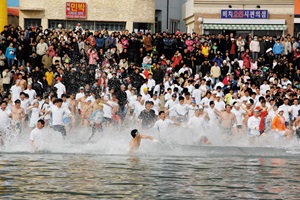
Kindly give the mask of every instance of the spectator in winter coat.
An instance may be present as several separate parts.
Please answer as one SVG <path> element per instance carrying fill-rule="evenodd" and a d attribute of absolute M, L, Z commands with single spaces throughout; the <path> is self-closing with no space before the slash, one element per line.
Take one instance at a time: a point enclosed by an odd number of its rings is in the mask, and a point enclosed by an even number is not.
<path fill-rule="evenodd" d="M 8 66 L 11 68 L 14 63 L 14 61 L 16 58 L 16 48 L 14 48 L 14 46 L 12 42 L 8 45 L 10 46 L 6 48 L 5 56 L 7 60 Z"/>
<path fill-rule="evenodd" d="M 275 58 L 277 58 L 279 60 L 283 51 L 284 48 L 283 48 L 282 44 L 281 44 L 279 39 L 277 39 L 276 42 L 273 47 L 273 52 L 275 56 Z"/>
<path fill-rule="evenodd" d="M 257 61 L 259 52 L 260 52 L 260 44 L 258 40 L 258 37 L 256 36 L 254 36 L 254 41 L 253 39 L 250 43 L 250 50 L 252 53 L 252 59 L 255 61 Z"/>

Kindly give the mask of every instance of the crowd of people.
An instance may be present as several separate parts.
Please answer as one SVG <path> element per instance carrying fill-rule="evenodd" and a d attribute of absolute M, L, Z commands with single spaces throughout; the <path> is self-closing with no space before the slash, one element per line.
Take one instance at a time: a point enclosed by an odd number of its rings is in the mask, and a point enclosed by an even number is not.
<path fill-rule="evenodd" d="M 220 134 L 233 135 L 237 134 L 257 138 L 262 135 L 271 135 L 280 140 L 289 140 L 300 131 L 299 105 L 300 85 L 300 39 L 288 35 L 284 36 L 256 35 L 249 34 L 245 36 L 230 34 L 207 35 L 194 33 L 183 33 L 179 31 L 172 33 L 130 32 L 126 30 L 119 32 L 110 32 L 106 29 L 96 31 L 84 30 L 79 23 L 73 30 L 63 29 L 45 29 L 41 26 L 24 28 L 7 25 L 1 33 L 0 56 L 0 71 L 2 83 L 1 94 L 0 125 L 2 139 L 10 131 L 20 131 L 25 127 L 40 129 L 47 125 L 66 137 L 69 128 L 80 126 L 92 128 L 92 136 L 96 133 L 100 133 L 111 127 L 123 127 L 130 123 L 136 123 L 139 128 L 146 131 L 154 128 L 162 135 L 168 133 L 169 126 L 183 126 L 200 137 L 199 142 L 209 143 L 207 139 L 209 130 L 218 130 Z"/>

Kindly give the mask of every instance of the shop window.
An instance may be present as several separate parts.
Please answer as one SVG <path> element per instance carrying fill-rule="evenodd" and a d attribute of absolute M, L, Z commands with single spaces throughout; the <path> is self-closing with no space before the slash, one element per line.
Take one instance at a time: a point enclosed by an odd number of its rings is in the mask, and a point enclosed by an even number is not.
<path fill-rule="evenodd" d="M 90 21 L 84 21 L 66 20 L 49 20 L 48 22 L 49 28 L 58 28 L 58 24 L 61 24 L 63 29 L 64 28 L 71 30 L 75 29 L 78 23 L 80 23 L 82 28 L 84 29 L 95 30 L 102 30 L 106 28 L 107 28 L 108 31 L 120 31 L 125 30 L 126 24 L 125 22 L 108 22 Z"/>
<path fill-rule="evenodd" d="M 64 20 L 49 20 L 48 23 L 48 28 L 51 29 L 57 29 L 60 27 L 57 25 L 61 24 L 62 26 L 62 28 L 66 28 L 66 21 Z"/>
<path fill-rule="evenodd" d="M 180 29 L 179 28 L 180 21 L 178 20 L 170 20 L 170 25 L 171 25 L 170 29 L 171 27 L 170 31 L 173 33 L 174 33 L 178 30 L 176 29 Z"/>
<path fill-rule="evenodd" d="M 125 30 L 126 26 L 126 23 L 124 22 L 95 22 L 95 30 L 104 30 L 105 28 L 109 31 L 121 31 Z"/>
<path fill-rule="evenodd" d="M 29 28 L 33 26 L 37 26 L 36 27 L 41 25 L 41 19 L 24 19 L 24 26 L 25 28 Z"/>
<path fill-rule="evenodd" d="M 134 32 L 136 32 L 140 31 L 145 34 L 149 30 L 153 31 L 153 24 L 147 23 L 133 23 L 133 28 Z"/>

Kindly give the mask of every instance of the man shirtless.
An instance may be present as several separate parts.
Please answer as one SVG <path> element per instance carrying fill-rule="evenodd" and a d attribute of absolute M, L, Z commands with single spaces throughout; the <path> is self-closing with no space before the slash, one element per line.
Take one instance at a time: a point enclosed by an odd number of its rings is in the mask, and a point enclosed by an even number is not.
<path fill-rule="evenodd" d="M 91 100 L 86 99 L 86 101 L 82 108 L 81 118 L 83 121 L 85 127 L 88 127 L 90 122 L 89 121 L 90 118 L 93 112 L 93 108 L 91 106 L 90 108 L 91 102 Z"/>
<path fill-rule="evenodd" d="M 20 72 L 18 75 L 18 80 L 20 81 L 20 85 L 22 89 L 23 92 L 27 87 L 27 81 L 25 79 L 24 80 L 22 75 Z"/>
<path fill-rule="evenodd" d="M 221 127 L 223 129 L 223 133 L 230 134 L 228 135 L 232 134 L 233 131 L 235 131 L 235 127 L 237 123 L 237 120 L 235 114 L 231 112 L 231 105 L 227 104 L 225 107 L 225 111 L 224 111 L 220 113 Z M 234 125 L 233 123 L 234 121 Z"/>
<path fill-rule="evenodd" d="M 12 130 L 18 131 L 16 132 L 20 133 L 22 129 L 22 121 L 25 117 L 25 112 L 23 108 L 21 106 L 21 102 L 18 98 L 16 101 L 15 99 L 15 105 L 11 108 L 12 116 L 12 122 L 11 120 Z"/>
<path fill-rule="evenodd" d="M 73 116 L 76 116 L 76 104 L 77 106 L 75 98 L 75 94 L 71 94 L 69 98 L 68 97 L 67 101 L 69 105 L 69 108 Z"/>
<path fill-rule="evenodd" d="M 159 141 L 154 138 L 150 136 L 142 134 L 139 133 L 137 129 L 135 129 L 131 131 L 131 134 L 133 138 L 130 142 L 130 149 L 129 151 L 130 155 L 133 155 L 136 150 L 140 147 L 141 139 L 149 139 L 153 141 L 153 142 L 157 142 Z"/>
<path fill-rule="evenodd" d="M 101 99 L 100 96 L 96 95 L 95 97 L 95 101 L 91 103 L 87 109 L 88 109 L 92 108 L 93 112 L 97 110 L 98 108 L 99 110 L 99 103 L 101 103 Z"/>
<path fill-rule="evenodd" d="M 76 99 L 76 104 L 77 106 L 79 102 L 80 106 L 81 109 L 80 112 L 80 115 L 82 115 L 82 111 L 83 107 L 85 104 L 85 102 L 89 96 L 89 92 L 85 91 L 84 94 L 85 95 L 77 100 Z M 82 117 L 80 121 L 80 126 L 83 125 L 84 121 Z"/>

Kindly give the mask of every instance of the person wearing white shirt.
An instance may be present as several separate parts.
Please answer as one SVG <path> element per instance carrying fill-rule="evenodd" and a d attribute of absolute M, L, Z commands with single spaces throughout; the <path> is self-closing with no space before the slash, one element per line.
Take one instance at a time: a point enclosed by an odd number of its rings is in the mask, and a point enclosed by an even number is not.
<path fill-rule="evenodd" d="M 134 109 L 133 114 L 133 116 L 137 118 L 140 114 L 145 108 L 144 102 L 145 103 L 143 99 L 142 101 L 142 96 L 140 95 L 138 95 L 137 99 L 134 103 L 133 101 L 133 111 Z"/>
<path fill-rule="evenodd" d="M 15 102 L 15 100 L 20 99 L 20 94 L 22 91 L 22 89 L 20 85 L 20 80 L 18 80 L 17 79 L 16 84 L 11 87 L 11 98 L 12 102 Z"/>
<path fill-rule="evenodd" d="M 41 57 L 45 54 L 48 49 L 48 45 L 45 43 L 43 38 L 41 38 L 39 43 L 37 44 L 36 49 L 36 53 Z"/>
<path fill-rule="evenodd" d="M 0 144 L 4 142 L 3 141 L 2 139 L 7 131 L 9 130 L 10 124 L 10 119 L 12 114 L 10 109 L 7 107 L 7 103 L 6 101 L 2 101 L 0 105 Z"/>
<path fill-rule="evenodd" d="M 155 93 L 154 95 L 153 93 L 153 97 L 149 99 L 149 101 L 153 102 L 155 110 L 160 110 L 160 100 Z"/>
<path fill-rule="evenodd" d="M 167 92 L 164 96 L 164 98 L 165 104 L 168 100 L 172 99 L 172 89 L 170 88 L 168 88 Z"/>
<path fill-rule="evenodd" d="M 202 136 L 204 135 L 204 131 L 207 123 L 206 118 L 208 118 L 209 119 L 206 113 L 203 112 L 203 110 L 204 110 L 202 106 L 199 106 L 199 108 L 196 108 L 195 111 L 195 115 L 189 119 L 187 123 L 187 127 L 191 129 L 194 134 L 196 134 L 196 136 Z M 199 138 L 200 140 L 200 137 Z"/>
<path fill-rule="evenodd" d="M 179 125 L 173 121 L 169 119 L 166 119 L 166 115 L 164 111 L 160 111 L 159 114 L 159 120 L 155 122 L 154 127 L 159 133 L 159 140 L 165 141 L 163 140 L 168 140 L 169 138 L 172 134 L 170 134 L 170 126 L 175 125 Z"/>
<path fill-rule="evenodd" d="M 62 94 L 61 98 L 62 98 L 63 101 L 62 106 L 63 108 L 70 109 L 70 107 L 71 107 L 69 102 L 67 100 L 67 95 L 66 94 Z M 86 100 L 87 102 L 87 99 Z"/>
<path fill-rule="evenodd" d="M 186 87 L 188 90 L 191 95 L 195 89 L 194 84 L 193 86 L 194 80 L 188 80 L 188 83 Z"/>
<path fill-rule="evenodd" d="M 247 124 L 248 130 L 249 128 L 249 133 L 247 133 L 251 136 L 260 136 L 260 132 L 259 127 L 261 119 L 259 116 L 260 115 L 260 111 L 258 110 L 254 110 L 254 116 L 249 117 Z"/>
<path fill-rule="evenodd" d="M 108 95 L 104 96 L 103 109 L 104 114 L 103 116 L 106 123 L 109 124 L 112 122 L 112 117 L 114 112 L 115 113 L 118 109 L 118 104 L 112 101 L 110 101 L 108 96 L 106 96 Z"/>
<path fill-rule="evenodd" d="M 235 114 L 237 121 L 236 127 L 239 131 L 240 130 L 243 128 L 243 122 L 244 116 L 246 113 L 243 109 L 242 110 L 237 102 L 235 102 L 234 104 L 233 102 L 233 107 L 231 111 Z"/>
<path fill-rule="evenodd" d="M 21 106 L 24 110 L 25 114 L 27 114 L 27 109 L 30 105 L 30 102 L 28 98 L 26 98 L 26 94 L 23 92 L 21 92 L 20 95 Z"/>
<path fill-rule="evenodd" d="M 201 82 L 199 89 L 203 92 L 201 93 L 206 93 L 207 89 L 208 91 L 208 86 L 206 84 L 206 80 L 204 79 L 202 79 Z"/>
<path fill-rule="evenodd" d="M 57 87 L 57 97 L 60 98 L 61 98 L 61 95 L 66 93 L 66 89 L 65 85 L 61 83 L 61 79 L 62 80 L 59 76 L 56 80 L 57 80 L 57 82 L 54 86 L 56 89 Z"/>
<path fill-rule="evenodd" d="M 288 98 L 284 98 L 284 102 L 283 105 L 279 106 L 279 108 L 277 109 L 285 111 L 284 112 L 283 117 L 284 115 L 286 126 L 288 126 L 290 122 L 289 112 L 290 113 L 292 111 L 290 106 L 288 105 L 289 101 L 289 100 Z"/>
<path fill-rule="evenodd" d="M 148 76 L 147 88 L 148 88 L 150 93 L 152 93 L 154 88 L 156 84 L 155 80 L 152 78 L 152 74 L 150 73 Z"/>
<path fill-rule="evenodd" d="M 146 80 L 142 85 L 140 89 L 140 94 L 143 94 L 146 89 L 148 92 L 148 80 Z"/>
<path fill-rule="evenodd" d="M 165 107 L 165 112 L 176 105 L 177 103 L 176 98 L 177 98 L 176 94 L 173 94 L 171 99 L 166 102 Z M 170 111 L 169 112 L 169 116 L 171 119 L 175 119 L 175 118 L 177 115 L 175 111 L 176 110 L 172 110 Z"/>
<path fill-rule="evenodd" d="M 37 123 L 36 128 L 33 129 L 30 134 L 30 141 L 32 146 L 34 150 L 35 151 L 42 150 L 45 145 L 47 138 L 47 133 L 46 129 L 44 129 L 45 124 L 44 120 L 40 119 Z"/>
<path fill-rule="evenodd" d="M 224 101 L 221 101 L 221 95 L 219 94 L 216 95 L 216 100 L 214 101 L 215 107 L 217 110 L 221 112 L 222 111 L 225 109 L 225 105 Z"/>
<path fill-rule="evenodd" d="M 29 98 L 29 101 L 32 102 L 34 102 L 32 101 L 36 98 L 36 94 L 37 95 L 35 90 L 33 88 L 32 90 L 32 85 L 30 84 L 29 83 L 26 90 L 24 90 L 24 93 L 28 94 Z"/>
<path fill-rule="evenodd" d="M 52 114 L 52 126 L 54 130 L 62 134 L 63 137 L 67 136 L 66 135 L 66 131 L 65 127 L 64 118 L 69 117 L 73 117 L 70 110 L 64 107 L 62 107 L 63 101 L 63 100 L 59 98 L 59 99 L 56 100 L 55 105 L 51 106 L 47 112 L 43 115 L 45 116 L 50 113 Z"/>
<path fill-rule="evenodd" d="M 299 106 L 298 102 L 299 104 L 298 99 L 294 99 L 293 104 L 291 107 L 291 111 L 293 118 L 294 121 L 299 115 L 300 105 Z"/>
<path fill-rule="evenodd" d="M 36 126 L 40 116 L 40 112 L 39 103 L 36 99 L 33 103 L 33 105 L 28 107 L 27 110 L 29 113 L 30 114 L 29 119 L 29 126 L 30 128 L 34 128 Z"/>
<path fill-rule="evenodd" d="M 205 109 L 209 107 L 210 106 L 210 102 L 214 100 L 211 98 L 211 93 L 209 90 L 207 93 L 206 91 L 206 96 L 201 100 L 200 105 L 202 105 Z"/>
<path fill-rule="evenodd" d="M 135 90 L 131 90 L 129 97 L 127 95 L 128 99 L 128 104 L 130 111 L 131 115 L 133 110 L 134 109 L 133 104 L 137 99 L 137 94 L 136 96 Z"/>
<path fill-rule="evenodd" d="M 148 94 L 148 89 L 146 88 L 145 87 L 143 93 L 141 93 L 142 97 L 142 100 L 144 100 L 144 102 L 148 101 L 151 97 L 149 93 Z"/>
<path fill-rule="evenodd" d="M 158 83 L 160 84 L 156 84 L 153 90 L 153 94 L 157 94 L 158 98 L 159 96 L 160 98 L 161 88 L 162 83 Z"/>
<path fill-rule="evenodd" d="M 166 119 L 166 115 L 164 111 L 160 111 L 159 114 L 159 118 L 160 118 L 159 120 L 155 122 L 154 127 L 156 129 L 161 133 L 167 133 L 169 130 L 169 126 L 175 124 L 174 121 L 170 120 L 171 119 Z"/>
<path fill-rule="evenodd" d="M 178 71 L 179 76 L 180 75 L 186 72 L 187 71 L 189 71 L 189 69 L 185 64 L 181 67 L 183 68 L 179 68 L 181 69 Z"/>
<path fill-rule="evenodd" d="M 277 113 L 278 108 L 275 104 L 272 109 L 268 112 L 268 114 L 266 118 L 266 128 L 264 129 L 271 129 L 271 125 L 273 120 Z"/>
<path fill-rule="evenodd" d="M 133 96 L 133 92 L 131 92 L 135 90 L 132 90 L 132 85 L 128 85 L 127 88 L 126 92 L 125 90 L 127 97 L 127 99 L 130 99 L 131 96 Z"/>
<path fill-rule="evenodd" d="M 233 95 L 231 99 L 230 100 L 230 105 L 232 105 L 236 102 L 239 103 L 242 101 L 238 98 L 238 94 L 236 93 L 237 92 L 233 93 Z"/>
<path fill-rule="evenodd" d="M 260 87 L 261 94 L 264 95 L 266 94 L 266 91 L 270 90 L 270 87 L 268 83 L 267 85 L 267 80 L 264 80 L 262 85 Z"/>
<path fill-rule="evenodd" d="M 76 94 L 75 99 L 76 101 L 83 97 L 84 95 L 84 87 L 81 86 L 79 90 L 80 90 L 80 92 Z M 78 102 L 77 107 L 80 112 L 81 109 L 81 104 L 82 103 Z"/>
<path fill-rule="evenodd" d="M 215 108 L 215 104 L 214 101 L 210 101 L 209 106 L 209 107 L 205 109 L 205 110 L 208 115 L 210 120 L 209 121 L 209 127 L 212 129 L 217 128 L 216 125 L 217 123 L 218 125 L 218 121 L 217 114 L 221 113 Z"/>
<path fill-rule="evenodd" d="M 50 107 L 50 101 L 49 97 L 45 97 L 44 103 L 42 104 L 41 109 L 42 113 L 44 113 L 48 111 Z M 48 115 L 44 116 L 44 119 L 46 126 L 49 125 L 50 119 L 50 114 L 46 114 Z"/>
<path fill-rule="evenodd" d="M 186 120 L 186 116 L 189 110 L 194 108 L 190 105 L 184 104 L 184 97 L 180 96 L 179 98 L 179 102 L 180 103 L 176 104 L 166 111 L 172 111 L 174 110 L 176 114 L 177 120 L 177 121 L 182 122 Z"/>
<path fill-rule="evenodd" d="M 170 87 L 171 89 L 172 82 L 171 84 L 171 80 L 169 76 L 166 76 L 165 80 L 163 84 L 164 84 L 165 92 L 167 92 Z"/>
<path fill-rule="evenodd" d="M 200 86 L 197 84 L 195 85 L 195 89 L 192 93 L 192 97 L 196 102 L 197 105 L 200 105 L 201 103 L 202 96 L 203 94 L 202 90 L 199 89 Z"/>

